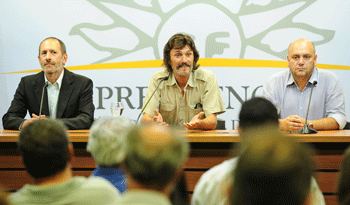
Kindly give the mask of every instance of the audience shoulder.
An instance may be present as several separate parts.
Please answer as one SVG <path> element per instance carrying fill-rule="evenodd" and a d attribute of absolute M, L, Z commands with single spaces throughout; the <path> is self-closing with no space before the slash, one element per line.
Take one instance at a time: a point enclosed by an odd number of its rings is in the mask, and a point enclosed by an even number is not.
<path fill-rule="evenodd" d="M 238 160 L 238 156 L 225 161 L 220 164 L 213 167 L 204 173 L 200 178 L 195 187 L 193 194 L 192 201 L 191 203 L 200 205 L 205 204 L 222 204 L 227 201 L 226 193 L 221 192 L 226 188 L 223 186 L 227 185 L 227 182 L 230 181 L 230 175 L 235 168 L 236 164 Z"/>
<path fill-rule="evenodd" d="M 220 164 L 213 167 L 203 174 L 200 180 L 204 180 L 205 181 L 209 180 L 220 181 L 225 178 L 226 175 L 231 173 L 231 172 L 234 168 L 236 163 L 237 163 L 238 158 L 236 157 L 225 161 Z"/>
<path fill-rule="evenodd" d="M 84 179 L 88 180 L 87 181 L 87 182 L 84 186 L 85 188 L 90 189 L 97 192 L 97 191 L 102 194 L 104 194 L 105 197 L 112 196 L 114 197 L 115 196 L 117 197 L 121 195 L 120 193 L 112 183 L 106 179 L 99 177 L 92 176 Z M 102 197 L 101 195 L 98 196 Z"/>

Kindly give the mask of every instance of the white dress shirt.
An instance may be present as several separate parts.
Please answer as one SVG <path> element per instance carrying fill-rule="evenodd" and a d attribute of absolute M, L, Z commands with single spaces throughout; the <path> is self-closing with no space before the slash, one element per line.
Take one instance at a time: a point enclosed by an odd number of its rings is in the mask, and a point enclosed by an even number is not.
<path fill-rule="evenodd" d="M 200 179 L 197 183 L 194 190 L 191 202 L 191 205 L 223 205 L 227 204 L 229 199 L 228 197 L 229 191 L 228 193 L 229 188 L 233 182 L 233 170 L 235 170 L 239 158 L 235 157 L 225 161 L 220 164 L 213 167 L 203 174 Z M 310 197 L 310 205 L 325 205 L 324 197 L 314 177 L 311 178 Z"/>

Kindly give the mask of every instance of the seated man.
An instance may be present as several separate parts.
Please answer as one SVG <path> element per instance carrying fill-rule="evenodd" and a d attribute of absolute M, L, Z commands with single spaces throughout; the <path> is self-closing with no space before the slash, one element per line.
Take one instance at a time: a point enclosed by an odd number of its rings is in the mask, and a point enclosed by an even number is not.
<path fill-rule="evenodd" d="M 37 120 L 21 130 L 18 140 L 18 148 L 24 164 L 28 173 L 34 180 L 34 184 L 27 184 L 16 192 L 10 195 L 10 200 L 14 205 L 25 204 L 68 204 L 75 205 L 116 204 L 116 201 L 119 201 L 121 196 L 117 189 L 108 181 L 99 177 L 93 177 L 87 178 L 79 176 L 73 177 L 71 161 L 74 156 L 74 150 L 73 146 L 69 141 L 68 135 L 64 126 L 56 121 L 50 120 Z"/>
<path fill-rule="evenodd" d="M 52 119 L 58 119 L 63 122 L 68 129 L 89 129 L 94 119 L 94 108 L 92 95 L 93 84 L 90 79 L 80 75 L 75 74 L 67 70 L 63 67 L 67 61 L 68 57 L 64 43 L 60 40 L 53 37 L 49 37 L 41 42 L 39 49 L 39 62 L 43 70 L 39 73 L 27 76 L 21 79 L 10 107 L 2 119 L 4 129 L 17 130 L 23 128 L 34 121 L 40 118 L 50 117 Z M 27 114 L 27 110 L 32 119 L 25 120 L 24 118 Z M 42 109 L 42 117 L 40 113 L 41 104 L 43 104 Z M 44 98 L 41 97 L 44 91 Z"/>
<path fill-rule="evenodd" d="M 126 171 L 128 175 L 128 187 L 127 191 L 123 196 L 120 204 L 154 204 L 171 205 L 169 197 L 178 179 L 182 173 L 182 166 L 187 159 L 189 154 L 189 146 L 184 137 L 175 131 L 163 126 L 154 125 L 156 126 L 138 126 L 133 128 L 129 133 L 127 137 L 127 144 L 128 148 L 125 163 Z"/>
<path fill-rule="evenodd" d="M 104 178 L 108 180 L 122 193 L 126 190 L 126 177 L 124 171 L 121 166 L 124 161 L 126 153 L 126 136 L 129 130 L 133 125 L 129 119 L 122 117 L 110 117 L 106 118 L 101 118 L 94 122 L 91 128 L 89 140 L 87 145 L 87 149 L 93 157 L 98 167 L 94 171 L 91 176 L 98 176 Z"/>
<path fill-rule="evenodd" d="M 191 205 L 225 205 L 228 201 L 228 195 L 225 191 L 229 185 L 228 181 L 232 180 L 231 173 L 235 168 L 239 157 L 234 157 L 234 158 L 227 160 L 220 164 L 210 169 L 203 174 L 195 187 L 192 198 Z M 263 131 L 268 128 L 271 131 L 278 131 L 278 116 L 276 107 L 269 101 L 263 98 L 257 97 L 245 102 L 242 106 L 239 116 L 240 123 L 238 129 L 241 140 L 241 152 L 244 150 L 246 142 L 252 138 L 251 131 Z M 310 204 L 317 205 L 324 205 L 325 203 L 323 195 L 318 186 L 314 177 L 312 177 L 310 192 Z M 262 127 L 265 127 L 263 130 Z"/>
<path fill-rule="evenodd" d="M 199 55 L 193 40 L 188 35 L 176 34 L 170 38 L 164 48 L 164 55 L 163 64 L 167 69 L 154 74 L 148 87 L 143 107 L 144 111 L 141 121 L 142 123 L 154 121 L 164 125 L 183 126 L 189 129 L 195 129 L 208 130 L 216 128 L 217 120 L 216 114 L 225 113 L 225 109 L 220 91 L 214 74 L 210 70 L 201 69 L 197 63 Z M 149 105 L 145 104 L 150 100 Z M 155 91 L 155 94 L 151 97 Z"/>
<path fill-rule="evenodd" d="M 325 70 L 316 68 L 317 62 L 317 57 L 314 44 L 310 41 L 305 39 L 299 39 L 290 44 L 287 57 L 289 70 L 279 72 L 270 77 L 265 83 L 263 87 L 263 95 L 280 109 L 280 128 L 283 130 L 296 132 L 305 126 L 305 117 L 307 112 L 310 95 L 313 86 L 314 86 L 312 94 L 307 124 L 312 128 L 316 130 L 328 130 L 343 129 L 346 124 L 345 111 L 345 107 L 343 91 L 338 77 L 332 72 Z"/>
<path fill-rule="evenodd" d="M 250 143 L 246 146 L 244 151 L 240 156 L 237 163 L 236 168 L 230 175 L 233 179 L 231 187 L 230 204 L 234 205 L 241 204 L 260 204 L 279 205 L 283 204 L 288 205 L 310 205 L 309 193 L 310 195 L 311 178 L 313 174 L 313 163 L 311 151 L 305 144 L 299 143 L 293 138 L 285 136 L 275 130 L 267 130 L 250 139 Z M 254 135 L 254 131 L 250 134 Z"/>

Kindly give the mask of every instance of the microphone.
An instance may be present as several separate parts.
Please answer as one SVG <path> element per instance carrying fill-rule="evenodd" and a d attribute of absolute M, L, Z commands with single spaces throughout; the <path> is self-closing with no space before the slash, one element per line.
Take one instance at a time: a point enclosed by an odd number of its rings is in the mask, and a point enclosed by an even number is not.
<path fill-rule="evenodd" d="M 155 93 L 158 89 L 161 83 L 164 81 L 169 79 L 169 76 L 167 76 L 163 78 L 162 79 L 159 83 L 155 90 L 152 94 L 150 98 L 148 100 L 138 116 L 137 121 L 136 119 L 136 124 L 137 124 L 140 117 L 143 112 L 152 98 Z"/>
<path fill-rule="evenodd" d="M 313 81 L 312 85 L 309 99 L 307 112 L 306 114 L 305 123 L 304 127 L 299 130 L 298 133 L 303 134 L 308 134 L 317 133 L 317 131 L 315 129 L 311 128 L 307 125 L 307 120 L 309 112 L 310 105 L 312 93 L 314 87 L 317 83 L 317 81 Z"/>
<path fill-rule="evenodd" d="M 43 105 L 43 101 L 45 89 L 48 85 L 48 81 L 46 81 L 44 87 L 43 85 L 41 100 L 39 114 L 39 121 L 41 118 L 41 114 Z"/>

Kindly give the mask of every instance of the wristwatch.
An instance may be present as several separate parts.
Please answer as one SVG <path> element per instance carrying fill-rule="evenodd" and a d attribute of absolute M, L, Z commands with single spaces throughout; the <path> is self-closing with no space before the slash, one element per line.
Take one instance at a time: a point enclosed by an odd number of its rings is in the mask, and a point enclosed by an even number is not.
<path fill-rule="evenodd" d="M 312 122 L 308 120 L 308 126 L 311 128 L 313 128 L 313 123 Z"/>

